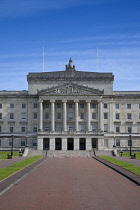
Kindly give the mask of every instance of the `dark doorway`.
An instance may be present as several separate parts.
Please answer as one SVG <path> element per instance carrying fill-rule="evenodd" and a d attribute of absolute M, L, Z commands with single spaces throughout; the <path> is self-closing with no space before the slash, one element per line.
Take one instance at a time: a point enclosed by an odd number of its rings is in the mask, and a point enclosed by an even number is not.
<path fill-rule="evenodd" d="M 72 138 L 68 138 L 67 141 L 67 150 L 74 150 L 74 139 Z"/>
<path fill-rule="evenodd" d="M 49 138 L 45 138 L 44 140 L 43 138 L 43 150 L 49 150 Z"/>
<path fill-rule="evenodd" d="M 80 138 L 80 145 L 79 143 L 80 148 L 78 149 L 82 150 L 86 150 L 86 139 L 84 138 Z"/>
<path fill-rule="evenodd" d="M 92 148 L 97 149 L 97 139 L 92 139 Z"/>
<path fill-rule="evenodd" d="M 56 138 L 55 141 L 55 150 L 61 150 L 62 148 L 62 142 L 61 138 Z"/>

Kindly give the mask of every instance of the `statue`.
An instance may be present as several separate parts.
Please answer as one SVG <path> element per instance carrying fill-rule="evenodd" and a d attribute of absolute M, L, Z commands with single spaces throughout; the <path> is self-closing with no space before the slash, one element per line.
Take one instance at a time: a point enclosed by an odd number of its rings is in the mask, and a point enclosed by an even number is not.
<path fill-rule="evenodd" d="M 72 61 L 72 59 L 70 58 L 68 66 L 70 67 L 68 68 L 73 68 Z"/>

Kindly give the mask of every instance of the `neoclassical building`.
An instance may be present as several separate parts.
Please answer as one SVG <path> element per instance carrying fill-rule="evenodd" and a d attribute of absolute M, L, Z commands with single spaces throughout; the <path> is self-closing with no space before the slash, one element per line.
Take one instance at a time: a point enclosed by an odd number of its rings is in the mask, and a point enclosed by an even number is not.
<path fill-rule="evenodd" d="M 0 91 L 0 149 L 11 148 L 13 139 L 13 148 L 19 148 L 27 146 L 30 148 L 35 148 L 38 150 L 86 150 L 90 151 L 93 147 L 98 150 L 112 150 L 114 145 L 119 148 L 128 149 L 130 145 L 130 136 L 132 140 L 132 147 L 136 149 L 140 149 L 140 91 L 113 91 L 113 87 L 114 75 L 111 73 L 103 73 L 83 71 L 77 71 L 74 66 L 70 58 L 69 62 L 64 71 L 49 72 L 29 73 L 27 77 L 28 85 L 28 91 Z"/>

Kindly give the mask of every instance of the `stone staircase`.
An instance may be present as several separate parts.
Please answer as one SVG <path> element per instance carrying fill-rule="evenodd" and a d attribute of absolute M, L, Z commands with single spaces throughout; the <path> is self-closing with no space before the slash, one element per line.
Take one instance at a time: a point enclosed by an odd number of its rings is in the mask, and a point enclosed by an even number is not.
<path fill-rule="evenodd" d="M 44 149 L 43 151 L 34 149 L 28 149 L 28 152 L 26 156 L 46 156 L 46 152 Z"/>
<path fill-rule="evenodd" d="M 95 150 L 96 157 L 97 156 L 113 156 L 113 154 L 112 150 Z M 94 157 L 94 152 L 93 155 Z"/>
<path fill-rule="evenodd" d="M 62 150 L 64 151 L 60 150 L 62 151 L 58 151 L 54 150 L 56 151 L 49 151 L 51 150 L 47 151 L 47 156 L 52 157 L 61 157 L 59 158 L 64 157 L 91 157 L 92 155 L 91 156 L 91 151 L 85 151 L 87 150 L 83 151 L 69 151 L 65 150 L 67 151 Z"/>

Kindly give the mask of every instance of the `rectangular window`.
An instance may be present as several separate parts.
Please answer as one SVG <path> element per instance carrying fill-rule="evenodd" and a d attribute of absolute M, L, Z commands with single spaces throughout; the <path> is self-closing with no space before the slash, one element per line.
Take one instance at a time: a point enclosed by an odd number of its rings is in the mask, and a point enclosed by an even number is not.
<path fill-rule="evenodd" d="M 131 133 L 132 131 L 132 126 L 130 125 L 128 125 L 127 128 L 128 133 Z"/>
<path fill-rule="evenodd" d="M 108 108 L 108 107 L 106 103 L 104 103 L 104 108 Z"/>
<path fill-rule="evenodd" d="M 80 119 L 84 119 L 84 113 L 80 113 Z"/>
<path fill-rule="evenodd" d="M 2 109 L 2 104 L 0 102 L 0 109 Z"/>
<path fill-rule="evenodd" d="M 21 127 L 21 132 L 25 133 L 26 131 L 26 127 L 27 126 L 23 125 Z"/>
<path fill-rule="evenodd" d="M 96 119 L 96 113 L 92 113 L 92 119 Z"/>
<path fill-rule="evenodd" d="M 25 140 L 21 140 L 21 147 L 25 147 L 26 143 L 26 141 Z"/>
<path fill-rule="evenodd" d="M 68 106 L 70 108 L 72 108 L 73 107 L 71 102 Z"/>
<path fill-rule="evenodd" d="M 80 105 L 80 108 L 84 109 L 82 108 L 84 108 L 84 104 L 82 102 Z"/>
<path fill-rule="evenodd" d="M 49 103 L 46 103 L 45 106 L 45 108 L 49 108 Z"/>
<path fill-rule="evenodd" d="M 22 119 L 26 119 L 26 113 L 22 113 L 21 116 L 22 114 Z"/>
<path fill-rule="evenodd" d="M 108 124 L 104 124 L 104 132 L 108 132 Z"/>
<path fill-rule="evenodd" d="M 120 119 L 120 114 L 118 113 L 116 113 L 116 119 L 120 120 L 118 119 Z"/>
<path fill-rule="evenodd" d="M 45 131 L 50 131 L 50 127 L 47 123 L 45 126 Z"/>
<path fill-rule="evenodd" d="M 37 125 L 35 123 L 33 126 L 33 132 L 37 132 Z"/>
<path fill-rule="evenodd" d="M 139 105 L 139 110 L 140 108 L 140 103 Z"/>
<path fill-rule="evenodd" d="M 1 138 L 0 140 L 0 148 L 1 146 Z"/>
<path fill-rule="evenodd" d="M 140 133 L 140 125 L 139 123 L 137 127 L 138 133 Z"/>
<path fill-rule="evenodd" d="M 84 131 L 85 127 L 84 124 L 80 124 L 80 131 Z"/>
<path fill-rule="evenodd" d="M 26 104 L 24 103 L 22 103 L 22 108 L 26 108 Z"/>
<path fill-rule="evenodd" d="M 139 120 L 140 118 L 140 112 L 139 114 Z"/>
<path fill-rule="evenodd" d="M 11 110 L 12 109 L 14 108 L 14 104 L 12 102 L 10 105 Z"/>
<path fill-rule="evenodd" d="M 57 120 L 60 120 L 61 118 L 61 113 L 57 113 Z"/>
<path fill-rule="evenodd" d="M 108 139 L 104 139 L 104 147 L 107 148 L 108 146 Z"/>
<path fill-rule="evenodd" d="M 108 119 L 108 113 L 104 113 L 104 119 Z"/>
<path fill-rule="evenodd" d="M 92 131 L 96 131 L 97 126 L 95 125 L 97 124 L 92 124 Z"/>
<path fill-rule="evenodd" d="M 36 103 L 34 103 L 33 106 L 33 108 L 38 108 L 38 104 Z"/>
<path fill-rule="evenodd" d="M 48 121 L 49 117 L 49 113 L 45 113 L 45 119 L 47 119 Z"/>
<path fill-rule="evenodd" d="M 69 131 L 73 131 L 73 126 L 74 125 L 70 124 L 68 126 Z"/>
<path fill-rule="evenodd" d="M 131 104 L 127 104 L 127 109 L 131 109 Z"/>
<path fill-rule="evenodd" d="M 119 148 L 120 144 L 120 140 L 116 139 L 116 146 L 118 146 Z"/>
<path fill-rule="evenodd" d="M 0 124 L 0 132 L 2 132 L 2 126 Z"/>
<path fill-rule="evenodd" d="M 68 120 L 72 120 L 73 118 L 73 113 L 68 113 Z"/>
<path fill-rule="evenodd" d="M 12 140 L 9 140 L 9 147 L 12 147 Z"/>
<path fill-rule="evenodd" d="M 14 132 L 14 126 L 13 125 L 9 125 L 9 132 L 12 133 Z"/>
<path fill-rule="evenodd" d="M 37 139 L 33 140 L 33 147 L 37 147 L 37 140 L 35 140 Z"/>
<path fill-rule="evenodd" d="M 57 108 L 61 108 L 61 103 L 57 103 Z"/>
<path fill-rule="evenodd" d="M 36 111 L 33 115 L 33 119 L 37 119 L 37 114 Z"/>
<path fill-rule="evenodd" d="M 10 119 L 14 119 L 14 113 L 10 113 Z"/>
<path fill-rule="evenodd" d="M 119 104 L 115 104 L 115 108 L 118 109 L 119 109 Z"/>
<path fill-rule="evenodd" d="M 0 119 L 2 119 L 2 113 L 0 113 Z"/>
<path fill-rule="evenodd" d="M 92 109 L 96 109 L 96 104 L 93 103 L 92 105 Z"/>
<path fill-rule="evenodd" d="M 131 113 L 127 113 L 127 119 L 131 119 L 132 115 L 131 117 Z"/>
<path fill-rule="evenodd" d="M 57 132 L 62 131 L 62 127 L 61 124 L 56 124 L 56 130 Z"/>
<path fill-rule="evenodd" d="M 120 133 L 120 125 L 116 125 L 116 133 Z"/>

